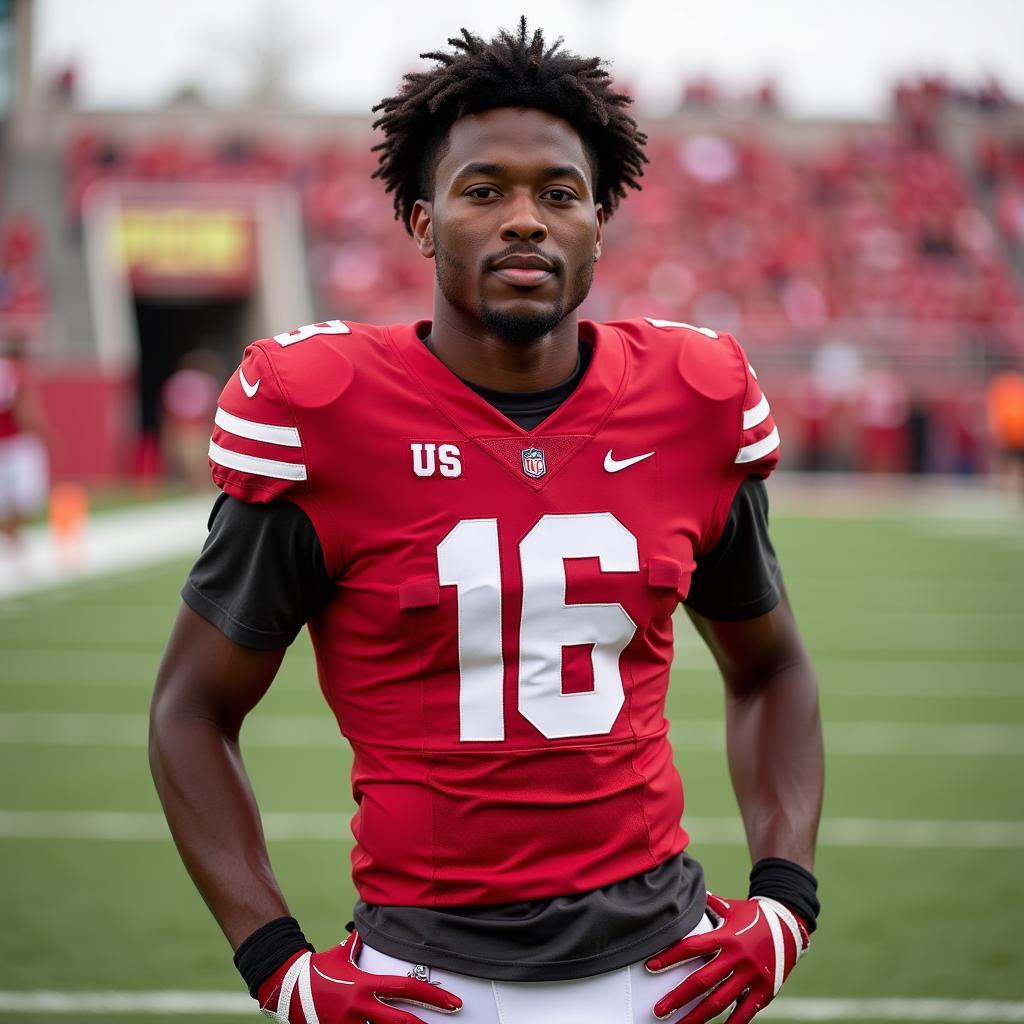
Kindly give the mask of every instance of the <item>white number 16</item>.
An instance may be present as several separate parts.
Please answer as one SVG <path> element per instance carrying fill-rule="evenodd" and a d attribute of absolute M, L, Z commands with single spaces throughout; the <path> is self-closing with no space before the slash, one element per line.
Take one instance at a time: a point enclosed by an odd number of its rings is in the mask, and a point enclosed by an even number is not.
<path fill-rule="evenodd" d="M 636 625 L 619 603 L 566 604 L 565 559 L 598 558 L 602 573 L 639 572 L 637 540 L 610 512 L 572 515 L 544 515 L 519 545 L 522 580 L 522 612 L 519 638 L 518 711 L 549 739 L 609 733 L 625 699 L 618 658 L 635 634 Z M 464 741 L 499 741 L 504 739 L 501 579 L 497 519 L 460 520 L 437 547 L 440 583 L 457 587 L 460 673 L 460 739 Z M 593 690 L 564 694 L 562 690 L 562 647 L 592 644 Z"/>

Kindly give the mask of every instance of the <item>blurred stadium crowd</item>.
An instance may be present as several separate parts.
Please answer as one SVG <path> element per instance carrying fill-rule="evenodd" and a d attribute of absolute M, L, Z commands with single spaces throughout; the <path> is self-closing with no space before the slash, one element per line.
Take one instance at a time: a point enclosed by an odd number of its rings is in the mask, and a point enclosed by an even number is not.
<path fill-rule="evenodd" d="M 1008 139 L 982 133 L 968 168 L 942 147 L 932 126 L 943 101 L 924 83 L 897 89 L 897 116 L 890 125 L 843 133 L 805 152 L 789 152 L 756 123 L 742 136 L 681 133 L 677 123 L 654 126 L 643 190 L 624 205 L 592 305 L 595 317 L 627 317 L 650 308 L 738 329 L 751 343 L 772 344 L 840 317 L 969 321 L 991 331 L 993 345 L 1015 346 L 1024 299 L 1007 254 L 1024 255 L 1024 132 Z M 133 142 L 85 131 L 75 135 L 65 151 L 66 199 L 70 223 L 78 222 L 87 190 L 98 181 L 230 183 L 288 183 L 301 197 L 314 282 L 328 305 L 358 320 L 390 321 L 420 314 L 428 307 L 431 283 L 401 232 L 395 230 L 389 201 L 370 177 L 376 161 L 365 142 L 330 141 L 298 150 L 272 138 L 233 138 L 211 143 L 177 135 Z"/>
<path fill-rule="evenodd" d="M 801 125 L 780 115 L 772 83 L 763 84 L 737 113 L 714 82 L 704 78 L 687 83 L 679 116 L 647 125 L 651 139 L 643 191 L 630 197 L 610 225 L 604 257 L 584 312 L 597 320 L 657 315 L 734 332 L 770 375 L 773 401 L 786 436 L 789 469 L 980 473 L 1024 442 L 1017 412 L 1008 433 L 985 407 L 989 383 L 1024 366 L 1024 110 L 993 81 L 969 91 L 940 78 L 921 78 L 894 87 L 891 117 L 883 123 Z M 81 223 L 98 185 L 279 186 L 298 197 L 306 268 L 316 317 L 382 322 L 416 319 L 428 313 L 433 276 L 393 217 L 390 199 L 370 176 L 375 166 L 370 131 L 319 132 L 300 142 L 269 123 L 265 131 L 190 132 L 153 118 L 147 131 L 122 132 L 87 117 L 71 122 L 60 163 L 63 244 L 84 249 Z M 162 361 L 151 381 L 139 386 L 163 398 L 113 429 L 113 441 L 137 453 L 117 460 L 118 469 L 158 472 L 161 450 L 166 469 L 187 479 L 200 477 L 151 441 L 172 418 L 203 424 L 215 390 L 210 381 L 227 374 L 246 337 L 237 337 L 213 359 L 190 351 Z M 3 338 L 29 333 L 56 312 L 66 325 L 85 312 L 66 308 L 47 280 L 48 255 L 33 210 L 9 210 L 0 233 L 0 326 Z M 292 326 L 266 323 L 255 334 Z M 139 314 L 139 345 L 148 345 Z M 150 456 L 137 455 L 149 438 Z"/>

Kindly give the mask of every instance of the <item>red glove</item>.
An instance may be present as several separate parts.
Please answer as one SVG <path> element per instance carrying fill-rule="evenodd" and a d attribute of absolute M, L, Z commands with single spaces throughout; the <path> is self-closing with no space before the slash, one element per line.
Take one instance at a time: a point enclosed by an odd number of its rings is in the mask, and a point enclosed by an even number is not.
<path fill-rule="evenodd" d="M 283 1024 L 423 1024 L 420 1018 L 390 1006 L 383 1000 L 404 1002 L 449 1013 L 455 1013 L 463 1005 L 459 998 L 432 984 L 409 977 L 375 975 L 361 970 L 355 964 L 362 942 L 354 931 L 345 942 L 326 951 L 317 953 L 303 951 L 294 955 L 259 986 L 258 999 L 261 1012 Z"/>
<path fill-rule="evenodd" d="M 746 1024 L 777 995 L 784 981 L 808 946 L 808 931 L 800 918 L 777 900 L 766 897 L 727 901 L 709 892 L 706 905 L 717 922 L 712 930 L 680 940 L 648 960 L 645 967 L 654 974 L 691 959 L 709 957 L 709 962 L 695 971 L 654 1006 L 654 1015 L 663 1020 L 695 998 L 707 993 L 700 1003 L 674 1024 L 705 1024 L 738 1000 L 725 1024 Z"/>

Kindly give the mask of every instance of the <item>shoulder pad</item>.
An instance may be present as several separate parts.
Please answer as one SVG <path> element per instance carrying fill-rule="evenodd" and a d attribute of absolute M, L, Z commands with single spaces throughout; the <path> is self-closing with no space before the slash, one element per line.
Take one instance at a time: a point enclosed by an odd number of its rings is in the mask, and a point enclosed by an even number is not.
<path fill-rule="evenodd" d="M 678 333 L 686 336 L 681 342 L 677 357 L 677 365 L 681 376 L 688 385 L 706 397 L 721 402 L 738 412 L 739 441 L 733 463 L 747 473 L 767 477 L 778 463 L 779 435 L 768 400 L 762 392 L 755 372 L 741 346 L 732 335 L 680 325 L 689 329 Z M 701 344 L 702 335 L 710 340 Z"/>
<path fill-rule="evenodd" d="M 714 401 L 741 397 L 747 386 L 746 360 L 737 342 L 729 334 L 682 322 L 645 317 L 641 320 L 630 322 L 651 346 L 673 346 L 677 370 L 686 384 L 702 395 Z"/>
<path fill-rule="evenodd" d="M 253 347 L 261 351 L 272 370 L 283 397 L 295 408 L 314 408 L 335 402 L 351 383 L 355 371 L 348 352 L 364 332 L 357 332 L 348 324 L 338 319 L 305 326 L 256 342 Z"/>

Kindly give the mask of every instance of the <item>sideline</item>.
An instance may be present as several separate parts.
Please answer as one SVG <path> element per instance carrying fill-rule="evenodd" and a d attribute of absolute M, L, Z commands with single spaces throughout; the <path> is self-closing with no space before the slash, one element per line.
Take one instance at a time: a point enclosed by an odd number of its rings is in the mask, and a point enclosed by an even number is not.
<path fill-rule="evenodd" d="M 1009 820 L 918 820 L 845 817 L 827 817 L 821 820 L 818 847 L 845 847 L 875 849 L 933 849 L 1024 850 L 1024 822 Z M 24 840 L 170 842 L 170 835 L 163 813 L 143 811 L 40 811 L 0 810 L 0 840 Z M 347 821 L 356 808 L 349 803 L 329 812 L 263 812 L 262 823 L 267 838 L 274 842 L 310 842 L 353 843 Z M 706 817 L 685 815 L 682 822 L 692 837 L 694 847 L 746 845 L 746 837 L 739 817 Z"/>
<path fill-rule="evenodd" d="M 1017 496 L 1000 491 L 989 477 L 966 478 L 947 475 L 917 476 L 886 474 L 826 473 L 817 474 L 790 471 L 774 473 L 768 486 L 773 510 L 783 517 L 858 520 L 868 518 L 906 518 L 920 523 L 929 522 L 941 530 L 960 521 L 975 524 L 970 533 L 1002 535 L 1001 526 L 1020 526 L 1024 513 L 1024 504 Z"/>
<path fill-rule="evenodd" d="M 783 995 L 758 1014 L 759 1019 L 802 1021 L 913 1021 L 957 1024 L 965 1022 L 1024 1022 L 1024 1002 L 977 1000 L 895 998 L 874 999 L 856 998 L 790 998 Z M 0 991 L 0 1013 L 149 1014 L 202 1014 L 218 1016 L 254 1016 L 253 1000 L 244 993 L 207 991 L 107 991 L 73 992 L 45 990 Z"/>
<path fill-rule="evenodd" d="M 1021 503 L 992 489 L 987 480 L 964 480 L 952 477 L 911 477 L 783 472 L 773 475 L 771 496 L 778 517 L 856 519 L 892 516 L 916 521 L 930 531 L 951 532 L 1024 545 Z M 69 566 L 45 523 L 24 530 L 25 547 L 14 559 L 0 551 L 0 600 L 49 589 L 82 580 L 133 569 L 198 552 L 206 536 L 206 521 L 216 493 L 212 488 L 208 493 L 95 514 L 88 519 L 78 562 Z"/>
<path fill-rule="evenodd" d="M 0 600 L 58 587 L 78 581 L 138 568 L 198 551 L 206 537 L 206 524 L 216 493 L 212 490 L 208 493 L 95 514 L 87 520 L 78 552 L 72 558 L 57 544 L 47 523 L 25 529 L 23 549 L 13 557 L 0 550 Z"/>

